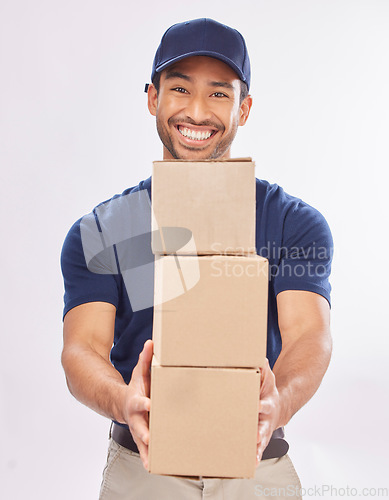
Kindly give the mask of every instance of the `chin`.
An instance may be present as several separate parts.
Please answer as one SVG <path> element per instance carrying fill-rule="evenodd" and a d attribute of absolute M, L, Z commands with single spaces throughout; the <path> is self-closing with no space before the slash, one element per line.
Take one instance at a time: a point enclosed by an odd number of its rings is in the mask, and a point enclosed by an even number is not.
<path fill-rule="evenodd" d="M 219 152 L 218 148 L 212 147 L 214 148 L 210 148 L 198 149 L 194 148 L 192 149 L 180 146 L 180 147 L 175 148 L 175 152 L 177 155 L 177 159 L 194 160 L 222 159 L 224 157 L 228 157 L 227 151 L 223 151 Z"/>
<path fill-rule="evenodd" d="M 206 160 L 211 158 L 211 156 L 208 152 L 208 154 L 201 151 L 200 152 L 192 151 L 188 151 L 188 152 L 181 155 L 180 156 L 181 159 L 189 160 L 193 159 L 194 160 Z"/>

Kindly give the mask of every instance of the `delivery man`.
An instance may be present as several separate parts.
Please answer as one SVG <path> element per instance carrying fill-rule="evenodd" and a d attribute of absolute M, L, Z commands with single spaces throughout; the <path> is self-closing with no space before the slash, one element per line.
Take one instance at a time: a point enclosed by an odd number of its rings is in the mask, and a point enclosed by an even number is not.
<path fill-rule="evenodd" d="M 319 212 L 301 200 L 287 194 L 277 185 L 256 179 L 256 252 L 268 259 L 270 270 L 267 363 L 262 372 L 258 433 L 258 453 L 255 479 L 230 479 L 182 478 L 156 475 L 147 473 L 149 432 L 148 427 L 150 368 L 153 350 L 152 333 L 153 310 L 152 302 L 136 305 L 147 278 L 137 274 L 141 264 L 124 262 L 120 254 L 120 231 L 150 223 L 139 203 L 143 195 L 150 197 L 151 177 L 131 188 L 100 205 L 88 216 L 77 221 L 70 230 L 64 244 L 61 261 L 65 285 L 64 338 L 62 362 L 70 392 L 80 401 L 113 421 L 107 463 L 103 475 L 100 498 L 110 500 L 214 499 L 301 498 L 299 479 L 287 454 L 282 429 L 292 417 L 316 392 L 329 364 L 332 345 L 330 330 L 330 289 L 329 280 L 332 252 L 332 237 L 326 221 Z M 231 154 L 231 145 L 239 127 L 246 124 L 252 105 L 250 93 L 250 64 L 245 42 L 240 32 L 210 19 L 197 19 L 171 26 L 163 36 L 155 56 L 150 85 L 146 86 L 149 112 L 156 117 L 157 130 L 163 146 L 163 159 L 229 159 Z M 150 250 L 138 251 L 138 258 L 143 259 Z M 92 241 L 96 248 L 87 249 L 86 241 Z"/>

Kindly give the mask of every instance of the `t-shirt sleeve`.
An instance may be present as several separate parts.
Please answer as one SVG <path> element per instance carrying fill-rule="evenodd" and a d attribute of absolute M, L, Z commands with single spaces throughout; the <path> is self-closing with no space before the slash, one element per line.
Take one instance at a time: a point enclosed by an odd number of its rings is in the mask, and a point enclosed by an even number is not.
<path fill-rule="evenodd" d="M 80 224 L 82 219 L 79 219 L 72 227 L 66 237 L 63 246 L 61 254 L 61 267 L 64 280 L 64 305 L 63 318 L 68 311 L 77 306 L 85 303 L 99 301 L 111 303 L 117 308 L 119 298 L 117 281 L 115 278 L 114 269 L 111 273 L 107 270 L 102 272 L 95 268 L 93 272 L 88 268 L 81 236 Z"/>
<path fill-rule="evenodd" d="M 285 217 L 283 231 L 283 239 L 280 254 L 280 261 L 274 276 L 274 289 L 276 294 L 286 290 L 300 290 L 309 291 L 323 295 L 331 306 L 331 286 L 329 280 L 333 251 L 333 241 L 330 229 L 325 219 L 317 210 L 303 202 L 299 201 L 288 212 Z"/>

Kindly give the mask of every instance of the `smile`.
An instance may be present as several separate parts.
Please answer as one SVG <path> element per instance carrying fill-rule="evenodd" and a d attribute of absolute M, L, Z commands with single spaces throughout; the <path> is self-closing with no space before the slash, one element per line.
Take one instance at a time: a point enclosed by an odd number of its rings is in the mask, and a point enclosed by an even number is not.
<path fill-rule="evenodd" d="M 179 125 L 177 129 L 183 137 L 185 137 L 188 139 L 196 141 L 204 141 L 210 138 L 216 132 L 213 130 L 198 130 L 190 129 L 190 128 Z"/>

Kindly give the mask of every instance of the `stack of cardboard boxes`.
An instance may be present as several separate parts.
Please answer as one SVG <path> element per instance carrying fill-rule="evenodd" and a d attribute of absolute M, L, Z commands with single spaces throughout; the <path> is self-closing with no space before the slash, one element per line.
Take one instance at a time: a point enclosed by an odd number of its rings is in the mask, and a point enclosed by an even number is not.
<path fill-rule="evenodd" d="M 255 181 L 254 164 L 250 159 L 219 161 L 172 161 L 154 162 L 152 181 L 152 248 L 155 258 L 154 323 L 153 327 L 154 355 L 151 372 L 151 391 L 149 471 L 153 473 L 192 476 L 250 478 L 255 471 L 260 381 L 260 370 L 266 356 L 268 271 L 268 261 L 255 253 Z"/>

